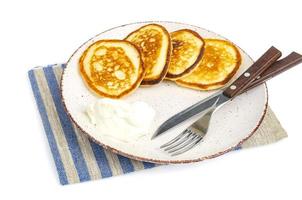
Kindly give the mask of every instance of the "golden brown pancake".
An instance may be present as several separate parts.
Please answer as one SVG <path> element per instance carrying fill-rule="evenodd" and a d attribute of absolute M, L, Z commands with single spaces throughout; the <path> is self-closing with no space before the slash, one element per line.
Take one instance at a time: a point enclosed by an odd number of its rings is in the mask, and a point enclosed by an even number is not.
<path fill-rule="evenodd" d="M 99 95 L 103 97 L 116 98 L 120 98 L 128 94 L 137 88 L 143 79 L 145 71 L 139 50 L 134 45 L 127 41 L 119 40 L 99 40 L 87 48 L 79 60 L 80 74 L 89 88 Z"/>
<path fill-rule="evenodd" d="M 167 75 L 166 73 L 166 78 L 171 80 L 175 80 L 185 76 L 189 74 L 195 68 L 202 57 L 203 52 L 205 43 L 201 36 L 196 32 L 188 29 L 183 29 L 171 33 L 172 47 L 172 51 L 171 58 Z"/>
<path fill-rule="evenodd" d="M 125 39 L 131 42 L 136 45 L 139 49 L 142 55 L 142 59 L 144 63 L 146 69 L 146 73 L 144 78 L 141 84 L 144 85 L 153 85 L 158 83 L 163 80 L 167 72 L 170 60 L 171 48 L 171 39 L 169 34 L 167 30 L 163 26 L 156 24 L 149 24 L 142 27 L 129 34 Z"/>
<path fill-rule="evenodd" d="M 237 71 L 241 63 L 241 57 L 240 53 L 237 48 L 233 44 L 229 42 L 224 40 L 214 39 L 205 39 L 205 48 L 203 56 L 198 65 L 190 74 L 180 79 L 176 80 L 176 83 L 182 86 L 194 89 L 203 90 L 212 90 L 220 88 L 224 86 L 234 75 Z"/>

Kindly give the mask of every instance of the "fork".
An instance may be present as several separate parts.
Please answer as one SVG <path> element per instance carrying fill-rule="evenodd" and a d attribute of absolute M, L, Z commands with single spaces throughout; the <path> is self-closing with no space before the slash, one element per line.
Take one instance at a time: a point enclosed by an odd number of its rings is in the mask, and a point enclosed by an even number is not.
<path fill-rule="evenodd" d="M 211 117 L 216 107 L 215 107 L 218 100 L 218 98 L 216 101 L 203 116 L 180 134 L 170 141 L 159 147 L 173 156 L 179 155 L 191 149 L 201 142 L 203 138 L 206 134 L 207 133 Z"/>
<path fill-rule="evenodd" d="M 206 113 L 202 116 L 194 123 L 189 127 L 182 132 L 177 136 L 168 142 L 159 147 L 162 149 L 166 152 L 172 156 L 180 155 L 188 151 L 196 146 L 201 143 L 208 130 L 212 114 L 215 110 L 218 98 L 215 103 L 208 109 Z M 244 91 L 239 94 L 241 94 L 251 89 L 264 83 L 264 82 L 277 75 L 302 62 L 302 55 L 295 52 L 293 52 L 281 60 L 274 63 L 265 71 L 252 82 Z"/>

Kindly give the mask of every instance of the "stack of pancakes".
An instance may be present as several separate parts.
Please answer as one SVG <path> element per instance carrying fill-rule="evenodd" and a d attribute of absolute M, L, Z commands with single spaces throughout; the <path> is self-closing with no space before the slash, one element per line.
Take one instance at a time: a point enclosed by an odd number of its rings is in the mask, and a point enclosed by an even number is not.
<path fill-rule="evenodd" d="M 86 49 L 79 61 L 80 72 L 85 82 L 89 88 L 102 97 L 119 98 L 129 94 L 141 85 L 152 85 L 159 84 L 163 79 L 168 79 L 181 86 L 201 90 L 212 90 L 221 88 L 232 78 L 237 71 L 241 63 L 241 57 L 239 52 L 235 45 L 225 40 L 213 39 L 203 39 L 197 32 L 187 29 L 183 29 L 170 33 L 162 26 L 157 24 L 148 24 L 132 32 L 123 40 L 101 40 L 94 43 Z"/>

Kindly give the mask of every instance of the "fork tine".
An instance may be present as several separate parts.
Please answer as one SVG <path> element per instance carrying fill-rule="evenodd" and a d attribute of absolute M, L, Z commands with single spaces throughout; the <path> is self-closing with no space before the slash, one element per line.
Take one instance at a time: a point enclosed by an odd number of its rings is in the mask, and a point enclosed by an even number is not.
<path fill-rule="evenodd" d="M 188 134 L 182 138 L 182 139 L 175 143 L 169 146 L 164 149 L 166 151 L 168 151 L 184 143 L 190 139 L 191 139 L 192 135 L 194 138 L 194 133 L 191 131 L 187 130 L 187 132 Z"/>
<path fill-rule="evenodd" d="M 168 153 L 173 153 L 177 151 L 183 149 L 181 148 L 185 148 L 188 144 L 189 145 L 197 139 L 198 140 L 200 136 L 199 136 L 195 134 L 192 135 L 194 136 L 190 138 L 183 143 L 179 145 L 174 148 L 169 150 Z"/>
<path fill-rule="evenodd" d="M 164 148 L 173 144 L 179 140 L 183 137 L 188 134 L 187 129 L 182 132 L 180 134 L 170 141 L 160 146 L 160 148 Z"/>
<path fill-rule="evenodd" d="M 184 148 L 177 152 L 172 154 L 171 156 L 174 156 L 179 155 L 188 151 L 194 147 L 198 145 L 197 144 L 201 142 L 203 138 L 204 137 L 199 137 L 201 138 L 197 140 Z"/>

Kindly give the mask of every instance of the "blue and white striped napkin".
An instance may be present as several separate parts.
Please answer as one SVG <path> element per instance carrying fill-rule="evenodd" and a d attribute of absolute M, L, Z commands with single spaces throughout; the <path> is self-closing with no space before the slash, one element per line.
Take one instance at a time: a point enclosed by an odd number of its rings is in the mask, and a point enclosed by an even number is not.
<path fill-rule="evenodd" d="M 28 72 L 29 77 L 34 95 L 53 157 L 57 170 L 60 182 L 62 185 L 81 182 L 109 177 L 145 169 L 152 168 L 159 165 L 151 163 L 133 160 L 106 150 L 88 139 L 72 122 L 65 111 L 61 100 L 59 84 L 61 77 L 62 71 L 65 66 L 64 64 L 57 64 L 44 67 L 38 67 L 33 69 Z M 237 149 L 253 146 L 271 143 L 279 140 L 287 136 L 286 133 L 271 110 L 269 108 L 261 125 L 254 135 L 241 146 Z"/>

